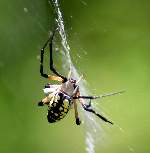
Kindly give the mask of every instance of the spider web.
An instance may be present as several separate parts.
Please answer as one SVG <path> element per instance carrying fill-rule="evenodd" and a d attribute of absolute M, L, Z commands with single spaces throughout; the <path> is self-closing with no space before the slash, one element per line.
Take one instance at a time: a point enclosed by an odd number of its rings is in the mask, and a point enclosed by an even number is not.
<path fill-rule="evenodd" d="M 77 80 L 78 80 L 80 76 L 77 69 L 75 67 L 71 59 L 70 52 L 70 48 L 68 44 L 66 35 L 64 25 L 62 14 L 60 9 L 58 0 L 51 0 L 50 3 L 52 2 L 52 6 L 53 5 L 55 10 L 56 16 L 55 18 L 58 29 L 58 31 L 60 35 L 64 53 L 65 53 L 63 57 L 63 63 L 64 67 L 62 68 L 67 69 L 65 68 L 71 69 L 72 73 L 72 76 Z M 92 114 L 85 111 L 84 112 L 82 108 L 79 109 L 82 109 L 84 119 L 85 131 L 85 139 L 86 149 L 87 153 L 95 153 L 95 146 L 97 142 L 101 142 L 99 140 L 101 139 L 104 132 L 103 131 L 101 126 L 99 122 L 96 121 L 95 116 L 92 115 Z M 81 95 L 90 95 L 90 91 L 88 90 L 86 81 L 85 80 L 81 80 L 79 84 L 80 88 Z M 100 112 L 96 106 L 94 104 L 94 109 L 96 109 Z M 88 101 L 85 102 L 88 103 Z"/>
<path fill-rule="evenodd" d="M 103 129 L 101 125 L 99 120 L 92 114 L 85 111 L 81 108 L 80 107 L 82 114 L 84 123 L 85 135 L 85 139 L 86 149 L 87 153 L 95 153 L 96 144 L 98 144 L 100 146 L 105 145 L 104 139 L 106 134 Z M 49 4 L 50 3 L 55 7 L 53 8 L 55 11 L 55 19 L 58 29 L 59 34 L 61 39 L 61 43 L 63 48 L 63 54 L 62 58 L 63 62 L 63 66 L 64 72 L 67 68 L 68 70 L 71 68 L 73 79 L 74 77 L 77 81 L 80 77 L 80 75 L 77 70 L 73 63 L 70 55 L 71 51 L 69 46 L 68 43 L 64 26 L 64 23 L 61 10 L 60 11 L 59 0 L 49 0 Z M 81 80 L 79 84 L 80 88 L 81 95 L 91 95 L 91 94 L 88 88 L 86 80 Z M 47 31 L 41 22 L 41 21 L 38 20 L 39 14 L 38 16 L 37 10 L 35 10 L 35 6 L 33 5 L 32 4 L 32 8 L 36 13 L 32 18 L 33 21 L 36 22 L 43 32 L 47 33 Z M 92 105 L 96 111 L 100 113 L 103 112 L 95 105 L 97 104 L 95 100 L 93 104 L 92 102 Z M 115 124 L 116 128 L 124 135 L 126 135 L 125 131 L 120 126 Z M 130 152 L 135 152 L 134 147 L 133 149 L 132 145 L 127 143 L 127 147 Z M 23 9 L 25 13 L 30 13 L 30 10 L 28 10 L 28 7 L 24 7 Z M 81 0 L 81 1 L 84 5 L 88 5 L 85 2 Z M 124 136 L 123 139 L 126 139 L 126 136 Z M 37 58 L 39 59 L 38 55 Z M 88 103 L 88 101 L 85 102 Z"/>
<path fill-rule="evenodd" d="M 98 119 L 98 121 L 97 122 L 97 118 L 91 113 L 84 111 L 83 108 L 80 107 L 82 114 L 83 112 L 85 131 L 85 139 L 86 149 L 87 153 L 95 153 L 95 147 L 97 143 L 100 147 L 100 145 L 104 145 L 105 140 L 104 142 L 105 133 Z M 55 19 L 60 37 L 61 37 L 61 43 L 63 47 L 63 51 L 64 53 L 62 57 L 63 59 L 63 68 L 64 70 L 69 69 L 67 70 L 71 69 L 72 74 L 73 78 L 75 78 L 77 81 L 80 77 L 79 73 L 78 71 L 74 65 L 71 58 L 70 53 L 71 52 L 70 47 L 68 44 L 68 43 L 64 26 L 64 23 L 61 11 L 59 5 L 59 1 L 57 0 L 50 0 L 49 3 L 50 3 L 54 6 L 55 12 Z M 81 96 L 82 95 L 91 95 L 89 90 L 88 89 L 86 80 L 84 80 L 82 79 L 79 83 Z M 95 101 L 92 105 L 96 111 L 101 113 L 102 111 L 96 106 L 96 102 Z M 134 152 L 134 151 L 133 147 L 129 144 L 128 143 L 127 147 L 130 152 Z M 125 134 L 125 131 L 118 125 L 115 126 L 117 127 L 122 134 Z M 88 104 L 90 102 L 88 101 L 84 101 Z"/>

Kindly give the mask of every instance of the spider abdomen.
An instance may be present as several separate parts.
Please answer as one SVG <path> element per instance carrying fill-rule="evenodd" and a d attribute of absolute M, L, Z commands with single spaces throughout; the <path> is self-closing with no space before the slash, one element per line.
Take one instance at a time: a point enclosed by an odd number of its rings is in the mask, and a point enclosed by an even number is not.
<path fill-rule="evenodd" d="M 54 96 L 54 100 L 50 106 L 49 107 L 47 117 L 49 123 L 57 122 L 58 121 L 65 117 L 68 112 L 70 108 L 71 101 L 70 97 L 62 93 L 58 93 L 58 94 Z"/>

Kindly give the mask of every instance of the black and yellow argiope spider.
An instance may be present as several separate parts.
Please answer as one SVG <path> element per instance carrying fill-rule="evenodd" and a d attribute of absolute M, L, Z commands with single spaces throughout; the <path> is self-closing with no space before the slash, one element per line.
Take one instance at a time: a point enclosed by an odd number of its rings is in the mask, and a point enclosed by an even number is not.
<path fill-rule="evenodd" d="M 48 105 L 48 111 L 47 118 L 49 123 L 52 123 L 60 120 L 65 117 L 72 105 L 74 106 L 76 123 L 78 125 L 80 125 L 81 122 L 79 116 L 77 108 L 77 99 L 82 106 L 84 110 L 90 112 L 94 114 L 104 121 L 109 123 L 112 124 L 114 124 L 112 122 L 108 120 L 103 116 L 98 113 L 94 110 L 93 110 L 91 106 L 91 102 L 87 105 L 86 103 L 85 105 L 84 99 L 90 99 L 90 100 L 108 96 L 120 93 L 120 92 L 113 93 L 99 96 L 84 96 L 80 95 L 80 90 L 78 85 L 77 85 L 79 81 L 81 78 L 77 81 L 75 79 L 71 78 L 71 71 L 69 72 L 68 77 L 66 77 L 62 75 L 58 72 L 56 70 L 54 67 L 53 62 L 53 55 L 52 57 L 53 49 L 53 40 L 55 32 L 55 30 L 51 35 L 50 37 L 44 45 L 42 49 L 41 50 L 40 72 L 42 77 L 46 78 L 50 80 L 55 80 L 60 82 L 63 84 L 46 84 L 44 89 L 43 89 L 46 96 L 46 97 L 41 100 L 38 104 L 38 106 Z M 43 61 L 45 48 L 49 45 L 50 55 L 50 70 L 57 76 L 48 75 L 43 72 Z"/>

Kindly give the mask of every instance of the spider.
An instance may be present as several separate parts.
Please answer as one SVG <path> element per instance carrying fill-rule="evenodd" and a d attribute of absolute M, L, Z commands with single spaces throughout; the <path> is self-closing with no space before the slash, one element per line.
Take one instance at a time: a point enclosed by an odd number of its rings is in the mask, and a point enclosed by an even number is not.
<path fill-rule="evenodd" d="M 81 79 L 81 78 L 77 81 L 73 78 L 71 78 L 71 71 L 69 72 L 68 77 L 66 77 L 61 74 L 54 68 L 53 59 L 53 39 L 55 34 L 55 30 L 46 42 L 41 50 L 40 70 L 40 72 L 41 76 L 48 79 L 49 80 L 54 80 L 62 83 L 60 84 L 49 84 L 51 83 L 46 84 L 44 89 L 43 90 L 45 94 L 45 96 L 39 103 L 38 101 L 38 106 L 42 106 L 47 105 L 48 107 L 47 119 L 49 123 L 53 123 L 58 121 L 64 118 L 68 112 L 72 107 L 73 106 L 75 114 L 75 121 L 77 125 L 81 125 L 81 120 L 80 120 L 78 111 L 77 107 L 77 103 L 79 102 L 85 111 L 91 112 L 104 121 L 113 124 L 113 123 L 103 116 L 98 113 L 91 107 L 91 100 L 115 94 L 117 93 L 107 94 L 109 95 L 95 96 L 84 96 L 80 95 L 80 89 L 78 85 L 78 83 Z M 45 49 L 48 45 L 49 46 L 50 56 L 50 70 L 56 75 L 49 75 L 44 73 L 43 68 L 43 62 Z M 83 99 L 89 99 L 90 103 L 86 104 Z"/>

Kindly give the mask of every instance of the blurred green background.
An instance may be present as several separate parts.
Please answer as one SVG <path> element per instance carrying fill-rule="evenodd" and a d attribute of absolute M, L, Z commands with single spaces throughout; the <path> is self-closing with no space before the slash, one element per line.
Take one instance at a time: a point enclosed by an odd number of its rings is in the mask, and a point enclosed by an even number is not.
<path fill-rule="evenodd" d="M 96 144 L 96 153 L 126 153 L 130 152 L 141 153 L 150 153 L 150 119 L 149 102 L 150 98 L 149 94 L 150 88 L 150 59 L 150 2 L 147 0 L 83 0 L 67 0 L 61 2 L 61 9 L 63 13 L 69 44 L 71 48 L 71 55 L 76 66 L 85 77 L 93 94 L 96 94 L 126 89 L 127 92 L 122 95 L 112 97 L 104 99 L 98 106 L 106 113 L 109 118 L 115 122 L 114 127 L 99 121 L 105 130 L 107 135 L 105 145 Z M 84 134 L 84 126 L 77 127 L 74 122 L 74 112 L 70 111 L 68 116 L 64 119 L 56 124 L 48 124 L 46 117 L 46 108 L 37 108 L 37 102 L 43 97 L 42 88 L 47 81 L 39 76 L 39 59 L 40 49 L 47 38 L 50 27 L 53 23 L 53 16 L 52 9 L 46 0 L 28 0 L 24 1 L 14 0 L 0 1 L 0 83 L 0 153 L 69 153 L 85 153 Z M 124 130 L 122 133 L 116 125 L 118 125 Z M 133 150 L 128 147 L 133 146 Z"/>

